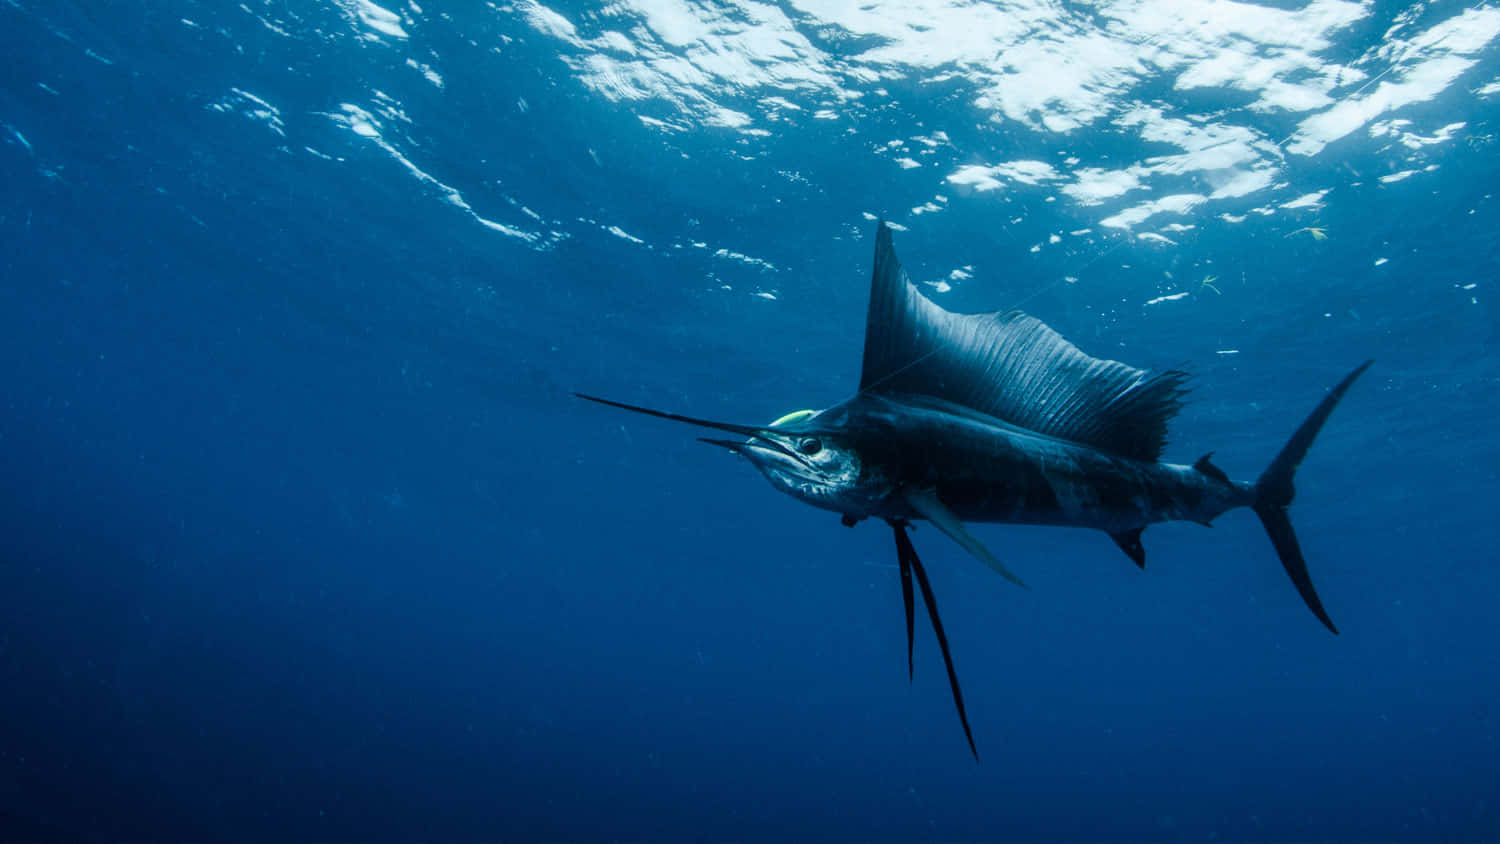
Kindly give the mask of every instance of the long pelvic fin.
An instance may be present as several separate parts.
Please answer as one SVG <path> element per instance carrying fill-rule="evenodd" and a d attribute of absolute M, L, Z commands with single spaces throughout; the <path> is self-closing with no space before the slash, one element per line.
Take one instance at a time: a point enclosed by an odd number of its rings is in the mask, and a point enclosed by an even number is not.
<path fill-rule="evenodd" d="M 890 228 L 882 222 L 877 233 L 860 391 L 887 394 L 916 394 L 947 400 L 1040 433 L 1089 445 L 1118 455 L 1143 460 L 1157 460 L 1165 443 L 1167 422 L 1178 411 L 1187 374 L 1177 371 L 1154 373 L 1085 354 L 1040 321 L 1019 312 L 973 315 L 952 314 L 927 299 L 909 280 L 896 255 Z"/>
<path fill-rule="evenodd" d="M 904 528 L 897 526 L 898 563 L 904 606 L 908 652 L 908 662 L 909 684 L 914 681 L 914 598 L 910 558 L 903 549 L 903 544 L 909 547 L 910 543 L 904 532 Z"/>
<path fill-rule="evenodd" d="M 907 503 L 918 513 L 937 527 L 975 557 L 1013 583 L 1024 588 L 1030 588 L 1021 579 L 1007 568 L 977 539 L 967 532 L 961 521 L 937 496 L 935 490 L 904 487 L 901 492 Z"/>
<path fill-rule="evenodd" d="M 907 534 L 908 524 L 904 522 L 892 522 L 903 579 L 903 586 L 907 610 L 909 657 L 909 673 L 911 669 L 912 615 L 912 605 L 909 580 L 909 574 L 914 574 L 919 587 L 943 657 L 955 706 L 973 757 L 978 760 L 977 749 L 967 717 L 959 683 L 953 663 L 948 642 L 940 617 L 934 593 L 924 568 Z"/>

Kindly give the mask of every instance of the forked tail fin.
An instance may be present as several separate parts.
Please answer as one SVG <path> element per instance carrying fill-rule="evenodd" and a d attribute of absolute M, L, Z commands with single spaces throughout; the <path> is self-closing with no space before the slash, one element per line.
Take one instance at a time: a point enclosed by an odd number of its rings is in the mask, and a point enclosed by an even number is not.
<path fill-rule="evenodd" d="M 1369 368 L 1373 361 L 1366 361 L 1350 373 L 1330 391 L 1297 430 L 1255 484 L 1257 497 L 1253 507 L 1263 524 L 1284 567 L 1305 603 L 1318 619 L 1334 634 L 1339 632 L 1327 614 L 1315 590 L 1287 511 L 1295 495 L 1293 480 L 1296 471 L 1316 436 L 1334 409 L 1354 382 Z"/>

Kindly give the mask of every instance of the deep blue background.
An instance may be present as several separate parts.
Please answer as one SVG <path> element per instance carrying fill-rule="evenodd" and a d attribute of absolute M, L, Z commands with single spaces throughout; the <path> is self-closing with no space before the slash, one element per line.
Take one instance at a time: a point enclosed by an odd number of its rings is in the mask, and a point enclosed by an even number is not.
<path fill-rule="evenodd" d="M 542 41 L 505 14 L 428 9 L 420 47 L 444 59 L 441 91 L 378 48 L 350 39 L 279 36 L 248 16 L 191 3 L 18 5 L 0 2 L 0 550 L 0 840 L 485 840 L 1295 840 L 1476 841 L 1500 838 L 1500 617 L 1496 275 L 1500 264 L 1493 110 L 1465 114 L 1474 140 L 1442 146 L 1439 171 L 1389 185 L 1342 175 L 1318 218 L 1205 219 L 1174 248 L 1106 237 L 1031 255 L 1047 232 L 1086 225 L 1036 194 L 957 196 L 942 215 L 906 217 L 931 189 L 815 121 L 770 138 L 748 163 L 729 130 L 661 137 L 623 110 L 585 95 Z M 1168 455 L 1185 462 L 1210 449 L 1234 477 L 1253 477 L 1330 384 L 1363 358 L 1379 361 L 1338 411 L 1303 469 L 1295 517 L 1321 593 L 1345 635 L 1329 637 L 1299 602 L 1253 517 L 1232 513 L 1212 529 L 1168 524 L 1145 534 L 1151 566 L 1141 574 L 1102 535 L 987 526 L 976 532 L 1034 586 L 1016 591 L 929 529 L 915 534 L 942 604 L 983 761 L 968 758 L 929 634 L 918 640 L 916 684 L 904 681 L 900 597 L 889 536 L 778 497 L 744 465 L 692 441 L 693 431 L 577 403 L 571 389 L 751 424 L 843 399 L 855 383 L 873 227 L 862 210 L 905 221 L 897 249 L 919 278 L 973 263 L 976 279 L 942 301 L 958 311 L 1025 306 L 1091 352 L 1147 366 L 1191 365 L 1198 378 Z M 490 231 L 327 114 L 376 88 L 405 104 L 413 160 L 462 192 L 480 215 L 518 222 L 522 203 L 567 237 L 541 250 Z M 1148 307 L 1166 273 L 1220 276 L 1225 293 Z M 216 103 L 236 86 L 278 103 L 287 137 Z M 731 265 L 662 244 L 697 240 L 746 252 L 779 269 Z M 1351 146 L 1318 166 L 1380 173 L 1382 153 Z M 332 4 L 298 12 L 307 33 L 348 26 Z M 895 110 L 868 116 L 870 137 L 920 120 Z M 1285 234 L 1315 222 L 1331 231 L 1325 242 Z M 926 91 L 933 113 L 963 105 Z"/>

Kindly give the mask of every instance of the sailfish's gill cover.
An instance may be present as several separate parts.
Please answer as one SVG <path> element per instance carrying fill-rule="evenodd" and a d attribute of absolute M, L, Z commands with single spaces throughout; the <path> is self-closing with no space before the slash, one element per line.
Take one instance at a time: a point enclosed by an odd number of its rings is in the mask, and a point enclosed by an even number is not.
<path fill-rule="evenodd" d="M 952 314 L 927 299 L 910 281 L 895 254 L 891 229 L 882 221 L 878 229 L 860 388 L 861 393 L 922 395 L 953 402 L 1035 432 L 1091 446 L 1126 458 L 1157 461 L 1166 442 L 1167 424 L 1180 408 L 1187 374 L 1176 370 L 1154 373 L 1085 354 L 1039 320 L 1018 311 L 975 315 Z"/>

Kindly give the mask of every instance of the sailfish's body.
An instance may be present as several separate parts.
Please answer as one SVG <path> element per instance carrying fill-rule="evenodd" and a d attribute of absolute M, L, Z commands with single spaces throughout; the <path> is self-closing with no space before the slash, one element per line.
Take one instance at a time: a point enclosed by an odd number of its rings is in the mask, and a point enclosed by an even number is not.
<path fill-rule="evenodd" d="M 768 426 L 744 426 L 687 417 L 586 396 L 617 407 L 740 434 L 748 440 L 705 440 L 748 457 L 775 487 L 814 506 L 839 513 L 845 525 L 876 517 L 894 527 L 906 610 L 910 667 L 915 575 L 945 658 L 952 692 L 972 750 L 973 740 L 931 587 L 905 529 L 911 521 L 928 520 L 997 572 L 1020 585 L 1022 581 L 964 528 L 965 521 L 1092 528 L 1108 533 L 1138 566 L 1146 564 L 1140 531 L 1154 522 L 1185 520 L 1207 524 L 1231 508 L 1250 507 L 1259 515 L 1288 574 L 1308 606 L 1330 631 L 1337 632 L 1315 592 L 1287 514 L 1294 472 L 1331 411 L 1368 363 L 1356 368 L 1326 396 L 1256 483 L 1232 481 L 1205 456 L 1190 466 L 1160 462 L 1168 421 L 1179 410 L 1186 374 L 1175 371 L 1155 373 L 1088 356 L 1039 321 L 1019 312 L 968 316 L 947 312 L 922 296 L 899 265 L 888 226 L 879 225 L 860 388 L 852 398 L 822 411 L 800 411 Z"/>
<path fill-rule="evenodd" d="M 810 433 L 833 426 L 851 432 L 844 435 L 887 490 L 929 489 L 961 521 L 1096 528 L 1114 536 L 1124 536 L 1157 522 L 1182 519 L 1207 524 L 1229 509 L 1254 504 L 1254 484 L 1232 482 L 1208 462 L 1187 466 L 1127 457 L 1024 429 L 946 401 L 925 396 L 860 394 L 804 422 Z M 825 496 L 809 489 L 799 498 L 856 519 L 870 517 L 913 520 L 926 518 L 899 493 L 882 496 Z"/>

